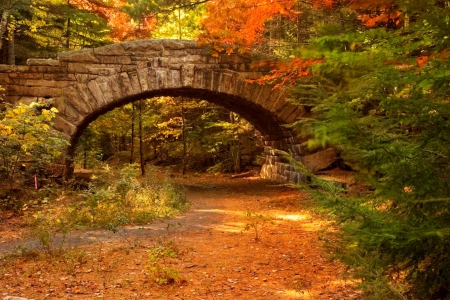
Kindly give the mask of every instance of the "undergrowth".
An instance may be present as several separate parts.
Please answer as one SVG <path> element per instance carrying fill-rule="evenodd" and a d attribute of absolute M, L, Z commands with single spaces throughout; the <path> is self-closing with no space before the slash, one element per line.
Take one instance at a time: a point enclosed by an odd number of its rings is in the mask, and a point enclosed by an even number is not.
<path fill-rule="evenodd" d="M 74 229 L 101 228 L 115 232 L 125 225 L 134 225 L 147 224 L 161 218 L 169 218 L 188 209 L 189 205 L 180 187 L 166 179 L 158 180 L 154 170 L 149 170 L 148 175 L 144 178 L 139 177 L 139 171 L 136 165 L 129 165 L 120 170 L 116 174 L 110 169 L 93 179 L 85 190 L 65 190 L 61 196 L 48 205 L 29 213 L 29 224 L 31 228 L 31 235 L 38 238 L 41 248 L 48 251 L 61 243 L 69 232 Z M 55 238 L 58 233 L 64 237 L 56 242 Z"/>
<path fill-rule="evenodd" d="M 175 268 L 170 265 L 172 261 L 176 259 L 180 253 L 180 251 L 177 246 L 173 241 L 161 241 L 148 251 L 148 263 L 147 265 L 148 277 L 153 281 L 160 285 L 167 284 L 172 284 L 183 281 L 183 278 L 180 272 Z"/>

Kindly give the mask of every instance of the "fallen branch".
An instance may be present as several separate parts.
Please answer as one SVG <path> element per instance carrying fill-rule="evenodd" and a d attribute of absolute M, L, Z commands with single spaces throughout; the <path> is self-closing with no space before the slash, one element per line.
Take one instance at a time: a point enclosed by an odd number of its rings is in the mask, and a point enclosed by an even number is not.
<path fill-rule="evenodd" d="M 251 172 L 244 172 L 246 173 L 242 173 L 234 175 L 231 176 L 232 179 L 239 178 L 241 178 L 253 176 L 253 173 Z"/>

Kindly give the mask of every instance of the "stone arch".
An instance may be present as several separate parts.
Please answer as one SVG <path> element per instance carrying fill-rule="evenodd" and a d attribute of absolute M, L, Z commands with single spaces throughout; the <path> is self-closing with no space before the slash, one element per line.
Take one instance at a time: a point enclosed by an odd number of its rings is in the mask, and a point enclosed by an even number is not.
<path fill-rule="evenodd" d="M 29 59 L 26 66 L 10 66 L 0 65 L 0 85 L 6 88 L 4 99 L 10 103 L 38 101 L 46 101 L 59 110 L 54 127 L 65 135 L 68 140 L 74 144 L 88 124 L 107 111 L 135 100 L 161 96 L 182 96 L 206 100 L 224 107 L 239 114 L 252 123 L 263 135 L 266 148 L 267 159 L 262 173 L 263 177 L 279 181 L 302 181 L 301 175 L 295 172 L 292 166 L 282 162 L 272 149 L 290 151 L 300 159 L 302 149 L 293 131 L 282 126 L 297 120 L 305 115 L 305 108 L 288 102 L 285 91 L 281 89 L 274 90 L 268 85 L 249 84 L 246 80 L 264 75 L 268 70 L 251 66 L 251 56 L 238 54 L 212 56 L 208 48 L 200 47 L 193 41 L 169 40 L 143 40 L 110 45 L 102 47 L 60 53 L 57 59 Z"/>

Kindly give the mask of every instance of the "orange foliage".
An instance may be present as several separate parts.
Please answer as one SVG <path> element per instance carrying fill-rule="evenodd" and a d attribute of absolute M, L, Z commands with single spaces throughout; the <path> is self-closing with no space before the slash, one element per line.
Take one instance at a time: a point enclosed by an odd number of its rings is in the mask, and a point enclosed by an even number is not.
<path fill-rule="evenodd" d="M 334 0 L 316 0 L 312 3 L 314 7 L 323 8 L 332 8 L 337 4 L 336 2 L 338 1 Z"/>
<path fill-rule="evenodd" d="M 346 0 L 347 4 L 350 8 L 358 10 L 373 10 L 382 9 L 388 7 L 392 7 L 393 5 L 393 1 L 391 0 Z"/>
<path fill-rule="evenodd" d="M 393 1 L 389 0 L 377 0 L 373 1 L 367 0 L 347 0 L 348 7 L 357 11 L 361 13 L 359 17 L 363 24 L 369 27 L 375 27 L 375 26 L 388 24 L 389 22 L 393 22 L 392 26 L 400 26 L 401 20 L 402 12 L 396 10 Z"/>
<path fill-rule="evenodd" d="M 304 60 L 300 58 L 296 58 L 288 62 L 276 62 L 264 61 L 254 65 L 257 66 L 268 66 L 272 68 L 269 75 L 266 75 L 258 79 L 251 80 L 247 80 L 247 82 L 252 83 L 257 83 L 261 85 L 268 83 L 276 83 L 272 89 L 276 89 L 284 85 L 289 84 L 294 84 L 299 77 L 307 76 L 311 74 L 309 69 L 312 65 L 317 64 L 323 62 L 323 60 L 317 59 L 312 59 Z"/>
<path fill-rule="evenodd" d="M 106 4 L 100 1 L 90 0 L 71 0 L 69 5 L 97 15 L 107 21 L 107 22 L 111 29 L 111 37 L 115 42 L 133 39 L 144 38 L 148 38 L 150 34 L 156 27 L 156 21 L 154 18 L 150 17 L 145 18 L 141 24 L 136 24 L 122 9 L 125 4 L 125 0 L 111 0 Z"/>
<path fill-rule="evenodd" d="M 265 22 L 272 19 L 276 16 L 283 16 L 288 18 L 297 16 L 299 14 L 294 10 L 295 0 L 290 0 L 212 0 L 207 3 L 208 14 L 202 23 L 203 32 L 199 38 L 199 44 L 210 44 L 214 45 L 216 50 L 220 51 L 224 48 L 232 48 L 235 46 L 242 50 L 248 50 L 254 45 L 262 42 L 262 37 Z"/>

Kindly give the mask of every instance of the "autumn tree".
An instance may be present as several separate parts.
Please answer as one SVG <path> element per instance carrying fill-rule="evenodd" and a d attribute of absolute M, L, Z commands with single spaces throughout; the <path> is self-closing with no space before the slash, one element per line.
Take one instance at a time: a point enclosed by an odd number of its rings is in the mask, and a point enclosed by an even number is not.
<path fill-rule="evenodd" d="M 35 173 L 40 177 L 41 173 L 46 168 L 42 168 L 44 164 L 49 163 L 61 155 L 68 144 L 52 127 L 52 122 L 57 112 L 56 108 L 48 109 L 37 103 L 33 103 L 29 105 L 20 104 L 15 107 L 7 107 L 6 110 L 0 113 L 0 174 L 1 182 L 7 186 L 0 186 L 11 190 L 15 184 L 23 185 L 26 180 L 31 181 L 32 174 L 28 173 L 23 173 L 19 169 L 22 164 L 31 162 L 31 169 L 35 169 Z M 26 174 L 30 178 L 25 178 Z"/>

